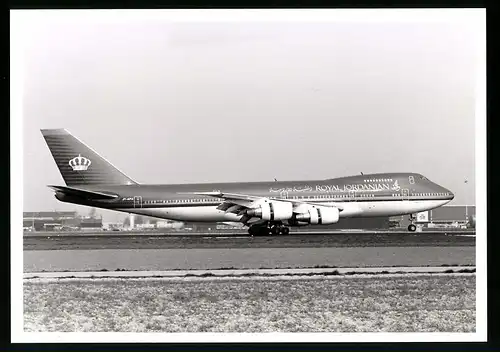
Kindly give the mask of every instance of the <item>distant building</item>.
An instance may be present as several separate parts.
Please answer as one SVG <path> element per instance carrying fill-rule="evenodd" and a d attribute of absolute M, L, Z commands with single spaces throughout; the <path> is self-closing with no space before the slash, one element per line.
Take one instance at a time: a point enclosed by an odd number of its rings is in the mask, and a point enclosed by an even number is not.
<path fill-rule="evenodd" d="M 388 217 L 372 217 L 368 218 L 341 218 L 338 223 L 330 225 L 313 225 L 301 227 L 298 227 L 299 230 L 315 230 L 338 229 L 386 229 L 390 227 L 390 221 Z M 185 229 L 189 229 L 191 228 L 195 231 L 201 232 L 208 231 L 239 231 L 246 232 L 248 227 L 241 227 L 218 223 L 185 223 Z"/>
<path fill-rule="evenodd" d="M 308 227 L 308 229 L 365 229 L 386 229 L 390 227 L 390 221 L 389 217 L 366 217 L 362 218 L 340 218 L 336 224 L 328 225 L 313 225 Z"/>
<path fill-rule="evenodd" d="M 133 214 L 133 226 L 134 228 L 144 224 L 155 223 L 157 219 L 149 217 Z M 123 227 L 125 228 L 129 228 L 131 227 L 130 216 L 128 216 L 124 219 L 123 223 Z"/>
<path fill-rule="evenodd" d="M 425 228 L 461 228 L 465 227 L 474 229 L 475 225 L 476 206 L 455 205 L 457 206 L 444 206 L 431 210 L 416 214 L 416 222 Z M 408 215 L 391 218 L 398 221 L 400 227 L 406 227 L 409 223 Z"/>
<path fill-rule="evenodd" d="M 98 217 L 82 217 L 81 219 L 80 217 L 79 227 L 82 229 L 98 229 L 102 228 L 103 224 L 102 222 L 102 218 Z"/>
<path fill-rule="evenodd" d="M 111 222 L 106 222 L 108 223 L 103 223 L 103 230 L 108 231 L 122 231 L 123 229 L 123 225 L 121 222 L 117 223 Z"/>
<path fill-rule="evenodd" d="M 430 211 L 429 217 L 429 221 L 435 223 L 446 223 L 458 221 L 458 222 L 465 223 L 469 221 L 472 216 L 475 216 L 476 210 L 476 206 L 444 206 Z"/>
<path fill-rule="evenodd" d="M 143 230 L 150 230 L 155 229 L 155 224 L 145 223 L 141 223 L 143 224 L 137 224 L 135 228 Z"/>
<path fill-rule="evenodd" d="M 78 223 L 77 218 L 77 211 L 61 211 L 59 212 L 23 212 L 23 228 L 36 231 L 53 230 L 59 227 L 67 227 L 71 228 L 73 227 L 77 227 Z"/>
<path fill-rule="evenodd" d="M 131 230 L 134 229 L 141 230 L 164 229 L 179 229 L 183 227 L 184 223 L 172 220 L 161 219 L 145 216 L 134 214 L 133 217 L 132 227 L 130 220 L 131 216 L 127 216 L 124 220 L 122 226 L 123 229 Z"/>
<path fill-rule="evenodd" d="M 102 218 L 98 217 L 80 217 L 76 211 L 57 211 L 53 212 L 23 212 L 23 229 L 29 231 L 43 231 L 66 230 L 75 230 L 88 228 L 97 229 L 102 228 Z"/>
<path fill-rule="evenodd" d="M 168 221 L 163 220 L 161 221 L 157 221 L 156 224 L 156 228 L 159 229 L 173 229 L 178 230 L 183 228 L 184 227 L 184 223 L 182 222 L 174 221 L 166 220 Z"/>

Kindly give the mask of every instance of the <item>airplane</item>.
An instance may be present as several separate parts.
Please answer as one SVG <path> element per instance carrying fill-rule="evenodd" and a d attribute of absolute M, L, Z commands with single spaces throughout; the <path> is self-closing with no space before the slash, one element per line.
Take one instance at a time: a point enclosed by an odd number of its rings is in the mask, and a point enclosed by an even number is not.
<path fill-rule="evenodd" d="M 171 220 L 199 222 L 238 222 L 246 226 L 250 235 L 287 235 L 293 226 L 324 225 L 337 223 L 341 218 L 358 217 L 385 217 L 409 214 L 410 224 L 407 229 L 411 232 L 416 230 L 414 214 L 439 207 L 450 202 L 455 197 L 452 192 L 417 173 L 375 173 L 320 180 L 229 183 L 166 184 L 141 184 L 131 179 L 92 149 L 65 129 L 41 129 L 42 134 L 65 182 L 66 186 L 48 185 L 55 193 L 55 198 L 63 202 Z"/>

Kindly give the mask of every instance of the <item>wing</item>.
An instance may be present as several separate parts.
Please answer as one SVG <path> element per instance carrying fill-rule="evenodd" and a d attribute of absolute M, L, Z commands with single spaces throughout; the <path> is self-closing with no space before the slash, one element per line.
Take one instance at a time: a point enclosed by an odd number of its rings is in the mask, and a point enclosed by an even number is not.
<path fill-rule="evenodd" d="M 266 199 L 292 203 L 295 209 L 302 205 L 313 205 L 317 206 L 338 208 L 341 212 L 343 208 L 342 204 L 323 204 L 301 200 L 280 198 L 278 199 L 241 194 L 218 192 L 183 192 L 183 194 L 201 195 L 222 198 L 225 200 L 216 208 L 220 210 L 240 215 L 243 215 L 245 210 L 255 208 Z M 241 221 L 245 223 L 250 219 L 244 216 Z"/>
<path fill-rule="evenodd" d="M 251 208 L 256 207 L 259 202 L 264 198 L 255 196 L 238 194 L 218 192 L 183 192 L 180 194 L 200 195 L 209 196 L 217 198 L 221 198 L 225 200 L 216 208 L 229 213 L 240 214 L 245 210 Z"/>
<path fill-rule="evenodd" d="M 109 199 L 114 199 L 118 197 L 118 195 L 82 189 L 72 187 L 56 186 L 47 186 L 57 192 L 61 192 L 68 195 L 75 196 L 83 198 L 104 200 Z"/>

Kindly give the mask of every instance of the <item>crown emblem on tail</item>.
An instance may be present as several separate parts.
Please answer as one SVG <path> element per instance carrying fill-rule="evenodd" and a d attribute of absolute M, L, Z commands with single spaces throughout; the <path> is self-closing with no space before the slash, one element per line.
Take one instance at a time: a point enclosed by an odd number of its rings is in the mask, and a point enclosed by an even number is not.
<path fill-rule="evenodd" d="M 90 165 L 91 165 L 91 161 L 88 159 L 79 155 L 79 156 L 74 158 L 69 161 L 69 164 L 74 171 L 82 171 L 87 170 Z"/>

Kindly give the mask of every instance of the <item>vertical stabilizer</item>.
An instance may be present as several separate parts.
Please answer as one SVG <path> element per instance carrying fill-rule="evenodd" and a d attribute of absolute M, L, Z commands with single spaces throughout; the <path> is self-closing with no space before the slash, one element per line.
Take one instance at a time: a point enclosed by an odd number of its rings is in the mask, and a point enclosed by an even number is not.
<path fill-rule="evenodd" d="M 69 186 L 73 186 L 78 185 L 82 186 L 109 185 L 124 185 L 136 183 L 89 147 L 65 129 L 41 129 L 42 134 L 65 182 Z"/>

